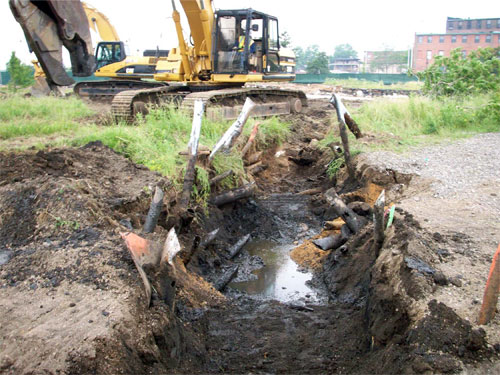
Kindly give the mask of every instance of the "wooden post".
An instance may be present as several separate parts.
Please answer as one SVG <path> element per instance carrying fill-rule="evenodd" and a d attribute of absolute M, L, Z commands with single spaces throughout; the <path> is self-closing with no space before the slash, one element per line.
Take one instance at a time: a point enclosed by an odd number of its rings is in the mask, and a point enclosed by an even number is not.
<path fill-rule="evenodd" d="M 213 149 L 209 157 L 209 160 L 212 160 L 216 153 L 221 150 L 230 150 L 233 145 L 235 141 L 241 134 L 243 130 L 244 126 L 256 104 L 249 98 L 247 98 L 243 107 L 242 111 L 237 119 L 219 140 Z"/>
<path fill-rule="evenodd" d="M 351 116 L 346 107 L 344 106 L 339 97 L 334 94 L 330 100 L 330 102 L 336 109 L 338 114 L 340 112 L 342 118 L 347 126 L 351 132 L 355 135 L 356 139 L 362 138 L 363 136 L 357 124 Z"/>
<path fill-rule="evenodd" d="M 483 325 L 488 323 L 494 318 L 495 314 L 500 291 L 500 243 L 493 259 L 485 289 L 482 306 L 479 317 L 478 322 L 479 325 Z"/>
<path fill-rule="evenodd" d="M 349 176 L 353 181 L 355 178 L 355 170 L 351 158 L 349 144 L 348 135 L 347 135 L 345 119 L 344 115 L 347 110 L 345 108 L 340 100 L 335 93 L 333 94 L 332 99 L 335 106 L 339 123 L 339 131 L 343 146 L 345 162 L 348 172 Z"/>
<path fill-rule="evenodd" d="M 374 222 L 374 239 L 378 251 L 382 247 L 384 240 L 384 232 L 385 228 L 384 221 L 385 194 L 385 190 L 383 190 L 377 199 L 374 205 L 374 212 L 373 216 Z"/>
<path fill-rule="evenodd" d="M 219 195 L 210 200 L 210 204 L 211 203 L 217 206 L 221 206 L 225 204 L 233 202 L 240 199 L 247 198 L 253 195 L 254 189 L 254 183 L 250 183 L 243 186 L 239 188 L 235 189 L 229 191 Z"/>
<path fill-rule="evenodd" d="M 217 176 L 216 176 L 209 181 L 211 187 L 216 185 L 221 181 L 228 177 L 232 176 L 234 174 L 233 170 L 229 170 L 225 172 Z"/>
<path fill-rule="evenodd" d="M 253 128 L 248 140 L 246 144 L 243 148 L 241 152 L 241 154 L 242 158 L 246 158 L 245 157 L 252 145 L 257 135 L 260 124 L 260 122 L 256 122 Z"/>
<path fill-rule="evenodd" d="M 154 230 L 157 224 L 159 216 L 163 207 L 163 203 L 164 193 L 162 189 L 158 186 L 156 186 L 154 196 L 151 203 L 150 208 L 147 215 L 143 229 L 144 233 L 152 233 Z"/>
<path fill-rule="evenodd" d="M 337 214 L 342 217 L 342 218 L 353 233 L 357 233 L 366 223 L 366 220 L 362 217 L 358 215 L 343 202 L 337 194 L 333 187 L 324 193 L 328 203 L 331 204 Z"/>
<path fill-rule="evenodd" d="M 183 188 L 179 204 L 181 211 L 183 211 L 187 209 L 189 203 L 193 185 L 195 180 L 195 169 L 197 158 L 198 146 L 201 130 L 201 126 L 204 109 L 204 103 L 200 100 L 195 102 L 193 118 L 191 135 L 189 143 L 188 143 L 189 159 L 185 174 Z"/>
<path fill-rule="evenodd" d="M 238 265 L 233 265 L 227 269 L 223 274 L 214 284 L 214 288 L 219 291 L 221 291 L 236 277 L 238 273 L 239 267 Z"/>
<path fill-rule="evenodd" d="M 232 259 L 238 255 L 239 253 L 248 241 L 250 240 L 251 236 L 252 235 L 248 234 L 240 239 L 238 242 L 229 249 L 229 259 Z"/>

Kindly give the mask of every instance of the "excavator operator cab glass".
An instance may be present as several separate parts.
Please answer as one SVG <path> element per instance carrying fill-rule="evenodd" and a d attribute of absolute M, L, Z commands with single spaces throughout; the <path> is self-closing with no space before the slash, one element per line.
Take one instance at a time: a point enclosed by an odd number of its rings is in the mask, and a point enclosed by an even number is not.
<path fill-rule="evenodd" d="M 262 74 L 268 72 L 280 72 L 278 22 L 276 18 L 267 15 L 250 9 L 242 10 L 220 10 L 216 12 L 215 37 L 213 45 L 214 67 L 215 73 L 224 74 L 250 74 L 255 73 Z"/>
<path fill-rule="evenodd" d="M 122 61 L 126 58 L 125 48 L 123 42 L 99 42 L 96 49 L 96 70 L 110 64 Z"/>

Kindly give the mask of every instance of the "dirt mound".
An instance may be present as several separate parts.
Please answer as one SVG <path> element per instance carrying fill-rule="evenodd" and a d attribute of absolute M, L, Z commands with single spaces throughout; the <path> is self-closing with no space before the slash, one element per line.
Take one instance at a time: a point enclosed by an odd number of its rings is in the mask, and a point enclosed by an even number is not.
<path fill-rule="evenodd" d="M 0 155 L 0 290 L 0 373 L 144 373 L 147 369 L 177 366 L 181 357 L 199 362 L 203 350 L 194 334 L 184 330 L 178 318 L 161 302 L 155 301 L 151 310 L 145 307 L 141 281 L 133 263 L 118 234 L 119 230 L 141 228 L 154 185 L 169 182 L 142 166 L 136 165 L 99 143 L 93 143 L 79 149 L 51 150 Z M 206 282 L 192 275 L 184 274 L 179 283 L 179 305 L 218 304 L 222 301 Z M 197 299 L 183 284 L 197 289 Z M 160 229 L 156 236 L 160 239 L 166 236 Z"/>

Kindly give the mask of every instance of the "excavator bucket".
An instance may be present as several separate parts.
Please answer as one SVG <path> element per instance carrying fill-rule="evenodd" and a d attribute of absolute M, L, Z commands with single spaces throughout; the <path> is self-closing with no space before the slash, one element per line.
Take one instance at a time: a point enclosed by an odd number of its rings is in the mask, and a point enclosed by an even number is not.
<path fill-rule="evenodd" d="M 63 66 L 62 53 L 63 45 L 69 52 L 74 76 L 90 76 L 94 72 L 95 64 L 95 59 L 92 53 L 92 44 L 87 17 L 80 1 L 60 0 L 31 1 L 27 0 L 9 0 L 9 5 L 14 16 L 23 29 L 31 51 L 34 52 L 46 75 L 48 83 L 58 86 L 65 86 L 73 84 L 74 80 L 68 76 Z"/>

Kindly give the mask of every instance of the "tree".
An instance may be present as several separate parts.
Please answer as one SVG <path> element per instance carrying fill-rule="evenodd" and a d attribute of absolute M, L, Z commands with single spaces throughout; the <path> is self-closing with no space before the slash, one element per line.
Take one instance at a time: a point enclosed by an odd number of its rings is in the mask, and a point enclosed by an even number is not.
<path fill-rule="evenodd" d="M 308 46 L 305 50 L 301 47 L 297 47 L 293 49 L 296 56 L 296 70 L 298 71 L 302 70 L 306 70 L 309 64 L 320 52 L 318 45 L 311 45 L 313 46 Z"/>
<path fill-rule="evenodd" d="M 350 44 L 342 44 L 336 46 L 334 52 L 333 58 L 335 59 L 344 58 L 357 58 L 358 56 L 357 52 L 356 52 Z"/>
<path fill-rule="evenodd" d="M 12 52 L 11 57 L 7 65 L 7 71 L 9 72 L 10 76 L 9 86 L 14 90 L 18 87 L 26 87 L 34 83 L 33 73 L 33 69 L 31 66 L 24 64 L 16 57 L 15 52 Z"/>
<path fill-rule="evenodd" d="M 288 47 L 291 45 L 291 38 L 287 31 L 284 31 L 280 36 L 280 43 L 281 47 L 287 48 Z"/>
<path fill-rule="evenodd" d="M 320 52 L 315 55 L 307 65 L 307 72 L 313 74 L 325 74 L 329 73 L 329 61 L 328 57 L 325 52 Z"/>
<path fill-rule="evenodd" d="M 475 51 L 471 51 L 465 58 L 463 51 L 459 48 L 452 50 L 449 57 L 437 56 L 434 62 L 429 68 L 422 72 L 415 74 L 421 79 L 425 81 L 423 91 L 431 95 L 436 96 L 467 95 L 480 93 L 493 92 L 498 92 L 500 89 L 500 47 L 495 48 L 480 48 Z"/>
<path fill-rule="evenodd" d="M 395 51 L 388 49 L 383 51 L 377 51 L 373 52 L 373 58 L 370 64 L 370 70 L 374 72 L 381 70 L 387 73 L 391 66 L 397 66 L 399 71 L 400 71 L 407 66 L 408 56 L 408 51 Z"/>

